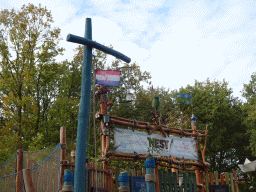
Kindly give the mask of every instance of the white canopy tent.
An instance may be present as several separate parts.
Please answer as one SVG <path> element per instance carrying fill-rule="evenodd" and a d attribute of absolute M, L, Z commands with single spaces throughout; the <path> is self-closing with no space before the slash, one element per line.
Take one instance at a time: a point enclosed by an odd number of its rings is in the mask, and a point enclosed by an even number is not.
<path fill-rule="evenodd" d="M 240 164 L 238 165 L 242 172 L 248 172 L 255 171 L 256 167 L 256 160 L 252 162 L 246 158 L 245 162 L 243 163 L 245 164 Z"/>

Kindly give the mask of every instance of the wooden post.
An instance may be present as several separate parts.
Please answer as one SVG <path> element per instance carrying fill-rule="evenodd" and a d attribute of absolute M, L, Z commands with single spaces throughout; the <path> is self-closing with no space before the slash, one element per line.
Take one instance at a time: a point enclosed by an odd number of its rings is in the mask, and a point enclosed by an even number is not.
<path fill-rule="evenodd" d="M 63 184 L 63 179 L 65 167 L 64 162 L 66 159 L 66 127 L 60 127 L 60 138 L 61 150 L 60 163 L 61 161 L 60 172 L 60 187 L 62 190 Z"/>
<path fill-rule="evenodd" d="M 233 171 L 233 175 L 235 182 L 235 192 L 239 192 L 238 183 L 237 175 L 236 171 Z"/>
<path fill-rule="evenodd" d="M 171 171 L 177 173 L 177 169 L 173 168 L 171 168 Z M 171 157 L 171 159 L 175 161 L 176 159 L 176 157 Z"/>
<path fill-rule="evenodd" d="M 115 171 L 115 192 L 118 192 L 118 188 L 119 184 L 118 180 L 119 172 L 119 168 L 116 168 Z"/>
<path fill-rule="evenodd" d="M 220 185 L 223 185 L 224 183 L 224 174 L 222 172 L 220 175 Z"/>
<path fill-rule="evenodd" d="M 23 168 L 23 150 L 21 149 L 18 150 L 17 164 L 17 168 L 16 183 L 16 192 L 22 192 L 22 172 L 21 172 Z"/>
<path fill-rule="evenodd" d="M 64 179 L 64 184 L 62 188 L 61 192 L 73 192 L 73 185 L 74 181 L 73 172 L 71 170 L 67 169 L 65 169 L 64 173 L 65 177 L 68 176 L 70 177 Z"/>
<path fill-rule="evenodd" d="M 128 172 L 126 171 L 122 172 L 121 172 L 118 177 L 119 186 L 118 190 L 120 191 L 118 192 L 129 192 L 130 190 L 129 183 L 129 179 Z"/>
<path fill-rule="evenodd" d="M 160 164 L 156 163 L 154 172 L 156 177 L 155 187 L 156 191 L 156 192 L 160 192 L 159 183 L 159 172 L 158 171 L 159 165 Z"/>
<path fill-rule="evenodd" d="M 204 187 L 206 183 L 205 184 L 204 175 L 206 175 L 206 171 L 205 173 L 202 169 L 199 173 L 200 173 L 200 179 L 199 183 L 202 184 L 203 184 L 203 186 L 200 191 L 201 192 L 205 192 L 205 191 Z"/>
<path fill-rule="evenodd" d="M 71 163 L 75 164 L 75 155 L 76 151 L 74 150 L 72 151 L 71 152 Z M 72 171 L 74 171 L 74 166 L 72 166 Z"/>
<path fill-rule="evenodd" d="M 195 130 L 193 132 L 193 133 L 197 133 L 196 121 L 196 117 L 192 114 L 191 119 L 191 129 Z M 196 178 L 196 183 L 199 184 L 200 182 L 200 170 L 198 169 L 195 170 Z M 200 191 L 199 187 L 197 187 L 197 190 Z M 194 161 L 197 162 L 199 161 Z"/>
<path fill-rule="evenodd" d="M 219 180 L 218 175 L 219 177 L 218 171 L 214 171 L 215 183 L 215 185 L 219 185 Z"/>
<path fill-rule="evenodd" d="M 147 192 L 155 192 L 156 190 L 155 186 L 156 178 L 154 171 L 155 169 L 155 159 L 151 157 L 150 157 L 146 159 L 145 164 L 146 171 L 145 180 L 146 184 Z"/>
<path fill-rule="evenodd" d="M 24 181 L 26 192 L 35 192 L 35 189 L 32 181 L 31 170 L 29 169 L 23 169 L 23 173 Z"/>
<path fill-rule="evenodd" d="M 213 173 L 211 172 L 209 172 L 209 181 L 210 185 L 213 185 L 214 184 L 213 177 Z"/>
<path fill-rule="evenodd" d="M 108 153 L 109 149 L 109 135 L 105 134 L 104 131 L 104 130 L 107 126 L 104 121 L 103 116 L 100 120 L 101 132 L 101 149 L 102 147 L 101 157 L 103 157 Z M 108 114 L 107 113 L 107 99 L 106 94 L 104 91 L 100 96 L 100 113 L 104 115 Z M 103 174 L 103 186 L 106 188 L 110 189 L 110 175 L 108 174 Z M 109 162 L 107 161 L 103 161 L 103 169 L 109 169 Z"/>
<path fill-rule="evenodd" d="M 110 190 L 108 191 L 113 192 L 113 187 L 114 183 L 113 176 L 113 168 L 110 168 L 111 171 L 109 175 L 110 175 L 110 182 L 109 180 L 110 184 Z"/>
<path fill-rule="evenodd" d="M 35 160 L 29 159 L 27 164 L 27 168 L 30 169 L 31 169 L 37 166 L 37 164 Z M 34 169 L 33 171 L 33 175 L 36 179 L 38 176 L 38 169 Z M 33 183 L 34 186 L 37 186 L 37 180 L 34 180 Z"/>

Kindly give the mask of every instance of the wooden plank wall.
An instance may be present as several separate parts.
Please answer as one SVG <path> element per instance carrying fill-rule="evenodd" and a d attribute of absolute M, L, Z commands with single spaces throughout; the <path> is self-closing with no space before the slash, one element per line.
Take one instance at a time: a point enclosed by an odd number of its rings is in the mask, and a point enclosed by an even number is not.
<path fill-rule="evenodd" d="M 229 173 L 227 172 L 219 174 L 217 171 L 212 172 L 214 173 L 210 172 L 205 175 L 205 192 L 210 192 L 210 185 L 221 185 L 225 184 L 229 185 L 229 191 L 232 192 L 239 192 L 239 189 L 238 184 L 244 184 L 244 181 L 240 178 L 237 177 L 237 174 L 235 170 L 233 173 Z"/>
<path fill-rule="evenodd" d="M 229 191 L 232 192 L 239 192 L 238 184 L 242 184 L 245 182 L 241 179 L 237 178 L 237 173 L 234 171 L 233 173 L 229 173 L 227 172 L 219 174 L 217 171 L 206 174 L 204 180 L 204 186 L 203 188 L 196 184 L 196 177 L 194 172 L 189 172 L 185 174 L 183 174 L 183 182 L 182 186 L 179 187 L 178 182 L 178 176 L 176 172 L 171 172 L 171 170 L 162 170 L 160 171 L 159 172 L 159 191 L 162 192 L 176 192 L 180 191 L 185 192 L 210 192 L 210 185 L 222 185 L 226 184 L 229 185 Z"/>
<path fill-rule="evenodd" d="M 89 184 L 89 188 L 93 187 L 102 188 L 107 188 L 106 184 L 104 182 L 104 174 L 107 174 L 102 171 L 102 164 L 96 166 L 97 170 L 97 172 L 95 171 L 95 164 L 96 163 L 92 162 L 87 165 L 88 167 L 89 172 L 88 176 Z M 109 175 L 110 181 L 110 191 L 113 192 L 118 192 L 119 183 L 118 181 L 118 177 L 120 173 L 120 172 L 127 171 L 130 177 L 131 176 L 144 176 L 145 174 L 145 168 L 138 170 L 127 168 L 125 170 L 117 168 L 113 169 L 112 169 L 110 174 L 107 175 Z M 97 178 L 96 176 L 97 174 Z M 97 184 L 96 182 L 97 180 Z"/>
<path fill-rule="evenodd" d="M 162 192 L 184 192 L 197 192 L 197 190 L 196 177 L 194 171 L 193 173 L 189 172 L 186 174 L 182 174 L 183 178 L 183 183 L 180 187 L 178 184 L 178 176 L 176 172 L 171 172 L 171 170 L 159 170 L 159 191 Z"/>

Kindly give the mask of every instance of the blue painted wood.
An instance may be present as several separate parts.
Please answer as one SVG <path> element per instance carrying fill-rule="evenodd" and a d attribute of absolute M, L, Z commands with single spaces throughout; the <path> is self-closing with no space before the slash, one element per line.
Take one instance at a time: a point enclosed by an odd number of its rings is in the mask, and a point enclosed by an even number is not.
<path fill-rule="evenodd" d="M 192 173 L 193 187 L 194 191 L 193 189 L 193 192 L 197 192 L 197 186 L 196 177 L 195 173 Z"/>
<path fill-rule="evenodd" d="M 174 192 L 178 192 L 177 185 L 177 176 L 176 172 L 173 172 L 173 178 L 174 188 Z"/>
<path fill-rule="evenodd" d="M 62 184 L 66 185 L 70 185 L 73 186 L 74 179 L 73 172 L 71 170 L 65 169 L 64 172 L 63 181 L 65 182 Z"/>
<path fill-rule="evenodd" d="M 163 171 L 163 182 L 164 192 L 168 192 L 167 189 L 167 176 L 166 171 Z"/>
<path fill-rule="evenodd" d="M 210 192 L 216 192 L 214 191 L 223 192 L 229 192 L 229 185 L 225 184 L 223 185 L 210 185 Z"/>
<path fill-rule="evenodd" d="M 171 170 L 168 170 L 168 178 L 169 188 L 169 192 L 173 192 L 173 183 L 172 174 Z"/>
<path fill-rule="evenodd" d="M 118 178 L 119 186 L 122 187 L 129 187 L 129 176 L 127 171 L 122 172 L 120 173 Z"/>
<path fill-rule="evenodd" d="M 183 192 L 183 187 L 182 184 L 179 188 L 179 192 Z"/>
<path fill-rule="evenodd" d="M 78 192 L 85 191 L 85 174 L 86 152 L 87 130 L 90 106 L 91 88 L 91 82 L 92 60 L 92 48 L 88 46 L 84 46 L 83 54 L 83 64 L 82 75 L 81 94 L 81 98 L 78 117 L 77 137 L 76 148 L 75 173 L 74 182 L 74 192 Z M 86 18 L 85 31 L 85 38 L 92 40 L 92 33 L 91 20 L 90 18 Z"/>
<path fill-rule="evenodd" d="M 187 192 L 188 192 L 188 187 L 187 176 L 184 172 L 183 177 L 184 187 L 184 191 Z"/>
<path fill-rule="evenodd" d="M 164 171 L 160 170 L 159 171 L 159 191 L 162 192 L 163 192 L 163 187 L 162 182 L 163 184 L 163 179 L 162 174 L 163 176 L 162 172 Z"/>
<path fill-rule="evenodd" d="M 91 40 L 90 38 L 84 38 L 70 34 L 68 34 L 67 39 L 67 41 L 80 44 L 87 45 L 87 46 L 95 48 L 102 51 L 106 53 L 114 56 L 128 63 L 132 62 L 131 61 L 131 59 L 123 54 L 110 48 L 96 42 Z"/>
<path fill-rule="evenodd" d="M 145 178 L 145 176 L 133 176 L 129 177 L 131 178 L 131 192 L 147 192 Z"/>
<path fill-rule="evenodd" d="M 86 18 L 85 30 L 85 34 L 84 38 L 76 36 L 69 34 L 67 37 L 67 41 L 85 45 L 84 46 L 83 55 L 82 83 L 81 84 L 81 98 L 79 111 L 78 118 L 77 137 L 76 148 L 75 174 L 74 179 L 74 192 L 78 192 L 85 191 L 85 177 L 86 173 L 85 171 L 86 153 L 87 131 L 87 127 L 88 123 L 90 106 L 91 84 L 92 59 L 92 47 L 96 48 L 104 52 L 112 55 L 124 61 L 130 63 L 131 59 L 121 53 L 107 47 L 96 42 L 92 41 L 92 33 L 91 18 Z"/>
<path fill-rule="evenodd" d="M 191 174 L 192 173 L 188 172 L 188 182 L 189 188 L 189 192 L 193 192 L 192 189 L 192 179 Z"/>
<path fill-rule="evenodd" d="M 153 157 L 148 157 L 150 158 L 147 158 L 145 162 L 146 174 L 154 174 L 155 162 L 155 161 Z M 151 181 L 147 181 L 146 184 L 147 188 L 147 192 L 153 192 L 157 191 L 155 189 L 155 182 Z"/>

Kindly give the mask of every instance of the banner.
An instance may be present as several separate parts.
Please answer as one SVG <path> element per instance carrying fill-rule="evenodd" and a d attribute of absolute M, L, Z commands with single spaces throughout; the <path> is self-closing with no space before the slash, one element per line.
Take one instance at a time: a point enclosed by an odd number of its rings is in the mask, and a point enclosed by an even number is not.
<path fill-rule="evenodd" d="M 121 73 L 120 71 L 110 70 L 97 70 L 95 71 L 96 79 L 96 84 L 103 85 L 115 86 L 119 86 L 119 84 Z"/>
<path fill-rule="evenodd" d="M 172 136 L 166 137 L 166 138 L 159 134 L 154 134 L 148 135 L 148 132 L 133 131 L 128 129 L 114 128 L 114 152 L 123 153 L 134 154 L 134 152 L 141 154 L 149 154 L 160 156 L 169 156 L 188 159 L 194 160 L 198 160 L 198 157 L 196 143 L 194 138 L 182 137 L 183 138 Z"/>

